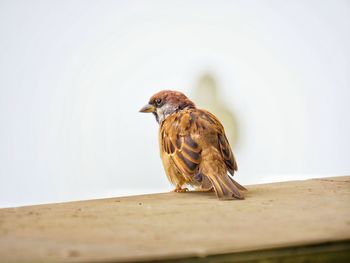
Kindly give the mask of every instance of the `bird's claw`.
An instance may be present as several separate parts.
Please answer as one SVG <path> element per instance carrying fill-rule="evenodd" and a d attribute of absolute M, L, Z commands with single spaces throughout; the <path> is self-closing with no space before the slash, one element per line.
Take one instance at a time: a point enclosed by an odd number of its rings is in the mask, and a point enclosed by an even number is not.
<path fill-rule="evenodd" d="M 189 188 L 182 188 L 177 186 L 173 191 L 173 192 L 182 193 L 190 191 L 187 189 Z"/>

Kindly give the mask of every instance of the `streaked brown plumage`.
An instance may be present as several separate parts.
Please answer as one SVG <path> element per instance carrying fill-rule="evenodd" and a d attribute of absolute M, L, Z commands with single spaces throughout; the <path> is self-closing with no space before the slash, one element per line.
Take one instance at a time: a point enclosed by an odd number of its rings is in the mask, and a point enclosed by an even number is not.
<path fill-rule="evenodd" d="M 159 134 L 159 140 L 160 152 L 166 174 L 170 182 L 176 186 L 174 191 L 181 192 L 188 190 L 181 187 L 187 184 L 193 186 L 198 190 L 214 190 L 218 198 L 223 199 L 243 199 L 243 195 L 238 191 L 246 189 L 231 178 L 237 170 L 237 165 L 223 127 L 219 120 L 212 114 L 205 110 L 196 108 L 194 103 L 187 98 L 183 93 L 175 91 L 164 90 L 159 92 L 152 96 L 148 104 L 139 111 L 142 112 L 152 112 L 155 116 L 157 121 L 160 125 Z M 231 176 L 226 173 L 230 172 Z"/>

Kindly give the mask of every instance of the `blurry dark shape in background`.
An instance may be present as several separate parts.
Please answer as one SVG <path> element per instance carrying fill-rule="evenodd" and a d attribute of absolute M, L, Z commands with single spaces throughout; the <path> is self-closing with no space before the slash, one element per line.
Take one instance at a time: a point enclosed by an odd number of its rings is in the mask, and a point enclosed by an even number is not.
<path fill-rule="evenodd" d="M 222 123 L 225 129 L 228 139 L 230 143 L 231 147 L 237 146 L 239 138 L 239 132 L 236 117 L 232 111 L 232 107 L 225 104 L 221 99 L 223 95 L 221 94 L 220 90 L 217 85 L 215 78 L 212 73 L 205 73 L 199 77 L 197 84 L 194 88 L 193 95 L 193 100 L 199 108 L 202 108 L 207 110 L 214 114 Z"/>

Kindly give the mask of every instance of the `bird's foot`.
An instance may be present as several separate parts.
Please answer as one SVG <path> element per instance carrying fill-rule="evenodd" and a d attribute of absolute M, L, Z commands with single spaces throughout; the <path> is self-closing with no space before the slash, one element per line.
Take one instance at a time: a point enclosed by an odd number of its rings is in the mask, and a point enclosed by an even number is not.
<path fill-rule="evenodd" d="M 182 188 L 178 189 L 174 189 L 173 191 L 179 193 L 189 192 L 188 191 L 190 190 L 187 188 Z"/>
<path fill-rule="evenodd" d="M 176 187 L 173 191 L 173 192 L 182 193 L 190 191 L 187 189 L 189 188 L 183 188 L 179 185 L 176 185 Z"/>

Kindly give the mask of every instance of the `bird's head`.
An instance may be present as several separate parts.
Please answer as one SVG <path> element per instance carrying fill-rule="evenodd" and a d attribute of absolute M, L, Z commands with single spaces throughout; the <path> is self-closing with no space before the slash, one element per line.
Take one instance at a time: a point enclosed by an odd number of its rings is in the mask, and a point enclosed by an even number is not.
<path fill-rule="evenodd" d="M 160 124 L 170 115 L 181 110 L 188 108 L 195 108 L 194 103 L 190 100 L 182 93 L 177 91 L 163 90 L 153 95 L 150 99 L 147 105 L 146 105 L 139 111 L 146 113 L 153 113 L 158 123 Z"/>

